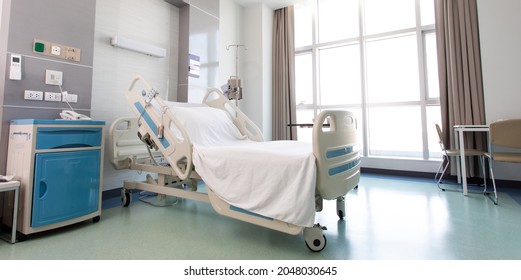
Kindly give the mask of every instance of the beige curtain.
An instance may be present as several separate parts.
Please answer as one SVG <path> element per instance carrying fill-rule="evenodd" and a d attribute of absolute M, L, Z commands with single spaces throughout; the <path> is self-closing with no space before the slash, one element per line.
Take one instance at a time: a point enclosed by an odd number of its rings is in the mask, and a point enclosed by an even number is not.
<path fill-rule="evenodd" d="M 442 126 L 444 133 L 446 147 L 454 148 L 454 136 L 453 125 L 458 124 L 485 124 L 484 100 L 483 93 L 482 77 L 476 0 L 435 0 L 436 26 L 440 91 Z M 469 133 L 466 137 L 466 147 L 485 150 L 485 136 L 481 134 L 473 135 Z M 480 170 L 472 159 L 468 164 L 470 176 L 474 176 Z M 455 175 L 455 165 L 452 164 L 451 173 Z"/>
<path fill-rule="evenodd" d="M 295 86 L 294 31 L 294 17 L 293 6 L 275 10 L 273 26 L 272 69 L 272 134 L 273 140 L 297 140 L 296 128 L 287 124 L 296 124 Z"/>

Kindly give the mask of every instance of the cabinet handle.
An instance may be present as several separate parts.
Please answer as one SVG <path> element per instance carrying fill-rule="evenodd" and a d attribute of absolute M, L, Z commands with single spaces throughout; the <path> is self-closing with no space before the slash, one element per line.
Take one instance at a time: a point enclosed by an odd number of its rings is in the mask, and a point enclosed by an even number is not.
<path fill-rule="evenodd" d="M 25 136 L 27 141 L 30 140 L 31 136 L 31 133 L 25 132 L 12 132 L 11 135 L 11 139 L 14 139 L 15 136 Z"/>
<path fill-rule="evenodd" d="M 39 194 L 39 198 L 42 199 L 47 193 L 48 189 L 47 185 L 45 181 L 40 181 Z"/>

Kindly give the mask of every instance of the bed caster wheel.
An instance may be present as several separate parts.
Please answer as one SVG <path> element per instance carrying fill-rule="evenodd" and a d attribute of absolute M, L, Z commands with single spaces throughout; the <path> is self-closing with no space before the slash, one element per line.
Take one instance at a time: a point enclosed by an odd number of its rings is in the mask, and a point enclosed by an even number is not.
<path fill-rule="evenodd" d="M 340 219 L 343 219 L 345 216 L 345 197 L 343 196 L 337 198 L 337 213 Z"/>
<path fill-rule="evenodd" d="M 322 251 L 325 247 L 327 243 L 327 241 L 325 235 L 323 234 L 323 230 L 327 230 L 327 228 L 325 227 L 320 226 L 320 224 L 316 224 L 314 227 L 310 228 L 306 228 L 304 231 L 304 237 L 306 245 L 308 249 L 314 252 L 318 252 Z"/>
<path fill-rule="evenodd" d="M 121 192 L 121 196 L 122 206 L 124 207 L 128 207 L 131 201 L 131 196 L 129 191 L 125 189 L 122 189 Z"/>
<path fill-rule="evenodd" d="M 321 212 L 323 209 L 323 200 L 321 196 L 317 194 L 316 196 L 315 194 L 315 212 Z"/>
<path fill-rule="evenodd" d="M 98 223 L 100 220 L 100 216 L 96 216 L 92 218 L 93 223 Z"/>
<path fill-rule="evenodd" d="M 198 184 L 197 180 L 192 180 L 191 179 L 190 186 L 191 191 L 196 192 L 198 189 Z"/>

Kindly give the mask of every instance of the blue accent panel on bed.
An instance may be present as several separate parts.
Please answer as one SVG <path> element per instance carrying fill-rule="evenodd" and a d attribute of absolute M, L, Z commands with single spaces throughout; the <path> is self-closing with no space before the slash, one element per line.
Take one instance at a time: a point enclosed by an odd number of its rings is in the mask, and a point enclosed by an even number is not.
<path fill-rule="evenodd" d="M 329 159 L 345 155 L 349 154 L 353 152 L 353 147 L 351 146 L 349 147 L 347 147 L 339 149 L 331 150 L 326 152 L 326 158 Z"/>
<path fill-rule="evenodd" d="M 138 102 L 134 102 L 135 106 L 140 113 L 142 118 L 146 121 L 148 125 L 154 132 L 157 137 L 158 128 L 147 112 L 146 112 L 144 107 Z M 159 139 L 159 140 L 161 144 L 165 149 L 169 147 L 169 141 L 164 138 L 161 139 Z"/>
<path fill-rule="evenodd" d="M 357 160 L 332 168 L 331 167 L 328 171 L 328 175 L 331 176 L 347 171 L 354 168 L 360 164 L 360 159 L 357 159 Z"/>
<path fill-rule="evenodd" d="M 230 205 L 229 209 L 237 212 L 261 218 L 272 221 L 274 219 L 264 216 L 248 211 L 241 208 L 240 208 Z"/>

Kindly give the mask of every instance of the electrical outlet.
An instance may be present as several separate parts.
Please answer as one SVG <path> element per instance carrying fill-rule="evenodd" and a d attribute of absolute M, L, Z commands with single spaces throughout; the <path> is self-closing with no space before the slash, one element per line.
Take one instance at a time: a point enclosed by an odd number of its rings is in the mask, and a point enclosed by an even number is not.
<path fill-rule="evenodd" d="M 27 100 L 43 100 L 43 92 L 41 91 L 39 91 L 25 90 L 24 95 L 24 99 Z"/>
<path fill-rule="evenodd" d="M 51 92 L 45 92 L 45 101 L 61 102 L 61 93 Z"/>
<path fill-rule="evenodd" d="M 65 55 L 65 59 L 74 61 L 79 62 L 81 58 L 81 49 L 77 48 L 74 48 L 70 47 L 72 48 L 67 48 L 66 51 Z"/>
<path fill-rule="evenodd" d="M 65 94 L 67 92 L 63 92 L 65 93 L 62 95 L 62 102 L 76 103 L 78 102 L 78 98 L 77 94 L 68 94 L 70 93 Z"/>
<path fill-rule="evenodd" d="M 54 45 L 52 46 L 51 47 L 51 54 L 58 56 L 61 54 L 61 47 Z"/>

